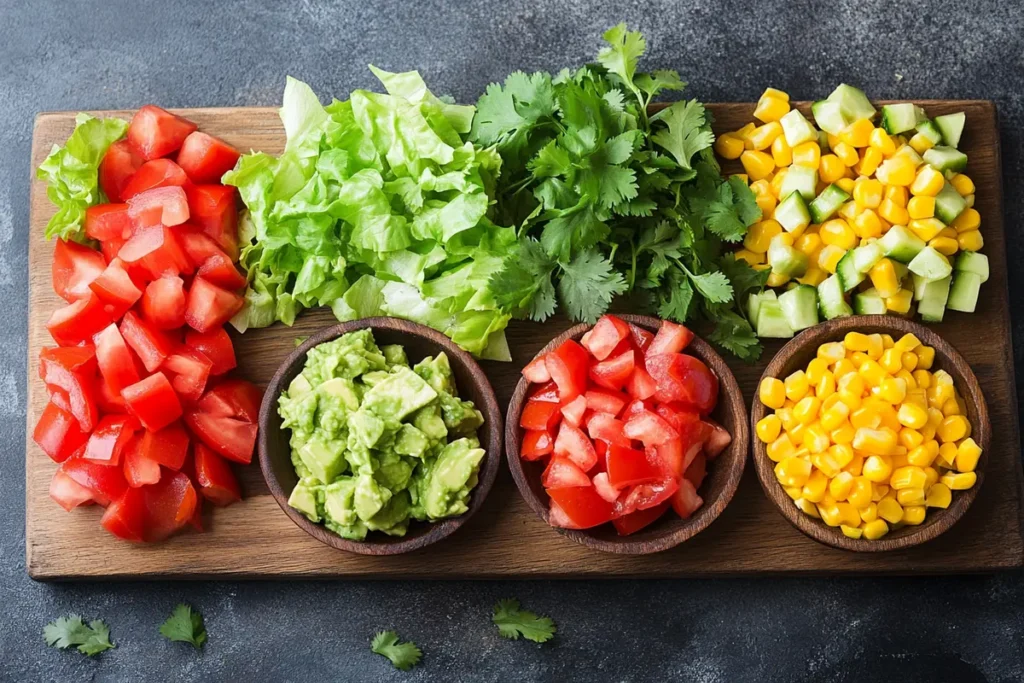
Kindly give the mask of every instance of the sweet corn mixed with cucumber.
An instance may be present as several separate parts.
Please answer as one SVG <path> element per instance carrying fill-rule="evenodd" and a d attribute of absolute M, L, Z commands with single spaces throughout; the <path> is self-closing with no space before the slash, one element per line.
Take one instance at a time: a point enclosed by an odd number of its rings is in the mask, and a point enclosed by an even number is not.
<path fill-rule="evenodd" d="M 823 343 L 807 367 L 784 378 L 763 378 L 759 388 L 759 400 L 772 411 L 756 424 L 756 435 L 765 445 L 777 479 L 800 510 L 852 538 L 879 539 L 895 528 L 923 523 L 928 508 L 947 508 L 951 502 L 953 491 L 972 488 L 976 482 L 976 470 L 982 451 L 974 439 L 964 403 L 947 371 L 932 368 L 936 352 L 910 333 L 895 342 L 890 335 L 849 332 L 842 341 Z"/>
<path fill-rule="evenodd" d="M 780 290 L 752 294 L 747 304 L 751 321 L 760 337 L 788 337 L 820 321 L 853 314 L 911 314 L 913 307 L 927 323 L 941 321 L 946 309 L 974 312 L 981 285 L 989 278 L 988 258 L 979 252 L 983 245 L 980 216 L 974 206 L 975 184 L 964 172 L 968 157 L 957 149 L 966 119 L 962 112 L 928 118 L 920 107 L 907 103 L 882 106 L 877 127 L 873 122 L 878 112 L 862 91 L 844 84 L 810 108 L 816 126 L 790 105 L 787 93 L 769 87 L 761 97 L 753 114 L 757 121 L 718 137 L 714 150 L 724 159 L 739 160 L 762 213 L 762 220 L 751 226 L 737 256 L 759 269 L 771 269 L 767 284 Z"/>

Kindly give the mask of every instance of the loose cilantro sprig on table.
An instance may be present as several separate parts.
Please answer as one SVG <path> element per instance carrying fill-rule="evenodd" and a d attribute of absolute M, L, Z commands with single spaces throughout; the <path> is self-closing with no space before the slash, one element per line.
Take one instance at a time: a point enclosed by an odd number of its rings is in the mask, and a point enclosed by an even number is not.
<path fill-rule="evenodd" d="M 420 661 L 422 654 L 420 649 L 412 642 L 399 642 L 399 635 L 393 631 L 384 631 L 376 634 L 371 643 L 371 651 L 388 659 L 396 669 L 404 671 L 409 670 Z"/>
<path fill-rule="evenodd" d="M 193 611 L 190 605 L 184 604 L 178 604 L 174 609 L 171 615 L 159 628 L 159 633 L 170 641 L 191 643 L 196 649 L 201 650 L 207 639 L 207 634 L 204 623 L 203 616 L 198 612 Z"/>
<path fill-rule="evenodd" d="M 686 87 L 675 71 L 637 72 L 637 64 L 647 48 L 643 36 L 621 24 L 603 34 L 607 45 L 597 54 L 598 63 L 560 74 L 514 72 L 501 84 L 491 84 L 479 101 L 470 137 L 479 144 L 496 146 L 503 163 L 497 191 L 497 223 L 517 226 L 519 246 L 492 278 L 491 286 L 501 306 L 519 316 L 541 321 L 555 313 L 558 299 L 571 318 L 591 322 L 605 312 L 616 294 L 638 293 L 659 316 L 682 322 L 704 319 L 715 325 L 708 338 L 743 359 L 754 360 L 761 353 L 757 337 L 737 306 L 745 293 L 762 287 L 768 275 L 730 257 L 724 245 L 742 241 L 749 226 L 762 217 L 751 190 L 738 178 L 723 179 L 710 147 L 714 141 L 709 114 L 697 100 L 676 102 L 649 117 L 647 107 L 661 93 Z"/>
<path fill-rule="evenodd" d="M 554 621 L 548 617 L 541 617 L 532 612 L 521 609 L 518 600 L 512 599 L 498 601 L 493 610 L 492 620 L 499 630 L 500 635 L 508 639 L 517 640 L 521 636 L 536 643 L 543 643 L 553 638 L 557 630 Z"/>
<path fill-rule="evenodd" d="M 78 614 L 71 614 L 65 617 L 61 617 L 46 625 L 43 630 L 43 635 L 48 646 L 60 649 L 66 649 L 73 646 L 81 653 L 91 657 L 115 646 L 110 640 L 109 627 L 101 620 L 92 620 L 86 625 Z"/>

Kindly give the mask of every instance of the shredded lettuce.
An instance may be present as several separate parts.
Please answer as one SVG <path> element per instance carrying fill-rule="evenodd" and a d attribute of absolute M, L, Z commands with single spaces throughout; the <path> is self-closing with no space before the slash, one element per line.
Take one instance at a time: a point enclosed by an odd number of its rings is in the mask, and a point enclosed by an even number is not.
<path fill-rule="evenodd" d="M 47 239 L 59 238 L 81 240 L 83 236 L 85 210 L 92 205 L 103 203 L 106 199 L 98 185 L 98 167 L 110 145 L 124 135 L 129 123 L 117 118 L 99 119 L 81 112 L 76 118 L 76 127 L 63 147 L 54 145 L 49 155 L 37 170 L 37 177 L 47 183 L 47 196 L 57 206 L 57 210 L 46 226 L 45 235 Z"/>
<path fill-rule="evenodd" d="M 280 322 L 290 325 L 303 308 L 326 306 L 342 321 L 381 315 L 407 318 L 441 331 L 470 352 L 485 358 L 510 359 L 503 333 L 510 316 L 499 309 L 488 282 L 517 242 L 514 229 L 495 225 L 488 219 L 502 159 L 493 149 L 476 146 L 467 140 L 476 108 L 448 103 L 430 93 L 418 72 L 390 73 L 370 66 L 388 94 L 357 90 L 345 101 L 335 100 L 325 108 L 308 85 L 288 77 L 280 114 L 288 140 L 279 158 L 258 152 L 243 156 L 223 182 L 237 187 L 247 209 L 239 232 L 243 247 L 239 261 L 249 275 L 245 306 L 232 322 L 241 331 Z"/>

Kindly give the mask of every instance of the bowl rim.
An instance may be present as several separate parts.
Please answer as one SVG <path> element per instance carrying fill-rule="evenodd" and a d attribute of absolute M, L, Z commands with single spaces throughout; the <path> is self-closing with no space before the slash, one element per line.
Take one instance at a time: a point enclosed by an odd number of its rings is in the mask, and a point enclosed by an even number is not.
<path fill-rule="evenodd" d="M 311 335 L 280 363 L 265 391 L 259 414 L 258 452 L 261 471 L 272 496 L 293 523 L 315 539 L 336 549 L 352 553 L 377 556 L 407 553 L 433 544 L 453 534 L 481 508 L 494 483 L 501 460 L 502 415 L 491 384 L 483 371 L 472 356 L 436 330 L 411 321 L 389 317 L 372 317 L 328 326 Z M 366 328 L 390 330 L 402 334 L 420 337 L 439 346 L 453 361 L 464 363 L 484 400 L 484 404 L 476 407 L 484 414 L 485 422 L 481 429 L 481 444 L 486 452 L 478 474 L 478 482 L 472 491 L 469 509 L 461 515 L 434 522 L 422 522 L 430 526 L 425 532 L 398 540 L 370 540 L 358 541 L 342 538 L 322 524 L 311 521 L 287 503 L 289 494 L 274 474 L 271 459 L 267 426 L 271 412 L 276 410 L 278 398 L 285 387 L 285 378 L 296 365 L 304 364 L 308 351 L 318 345 L 336 339 L 344 334 Z M 372 533 L 366 538 L 373 539 Z"/>
<path fill-rule="evenodd" d="M 719 405 L 725 396 L 736 414 L 732 443 L 715 460 L 736 462 L 729 471 L 722 491 L 714 501 L 706 501 L 696 513 L 674 530 L 645 540 L 644 535 L 646 529 L 613 541 L 597 538 L 590 531 L 550 527 L 555 531 L 586 547 L 615 554 L 640 555 L 663 551 L 677 546 L 704 530 L 719 516 L 735 495 L 746 464 L 749 448 L 749 429 L 746 417 L 746 402 L 731 370 L 717 352 L 701 338 L 695 337 L 684 351 L 698 358 L 712 369 L 719 378 Z M 508 406 L 505 423 L 505 445 L 506 459 L 520 494 L 532 510 L 548 525 L 548 505 L 533 493 L 519 455 L 520 428 L 519 419 L 528 388 L 532 383 L 521 376 Z M 578 339 L 595 325 L 581 322 L 556 336 L 535 355 L 534 359 L 553 350 L 567 339 Z M 652 316 L 611 313 L 617 317 L 655 333 L 663 320 Z"/>
<path fill-rule="evenodd" d="M 855 539 L 845 536 L 838 527 L 831 527 L 799 510 L 774 476 L 774 463 L 767 456 L 766 445 L 756 437 L 752 439 L 752 455 L 758 478 L 766 496 L 789 523 L 809 537 L 823 544 L 851 552 L 885 552 L 913 547 L 937 538 L 960 520 L 977 497 L 983 483 L 991 440 L 991 425 L 986 402 L 977 379 L 968 363 L 956 349 L 936 332 L 926 326 L 904 318 L 887 315 L 854 315 L 823 322 L 800 333 L 786 344 L 771 360 L 755 387 L 749 414 L 751 432 L 756 434 L 756 423 L 769 412 L 759 399 L 759 384 L 767 377 L 783 378 L 788 365 L 810 346 L 840 340 L 850 331 L 870 333 L 882 331 L 914 334 L 923 344 L 933 347 L 937 353 L 933 368 L 946 370 L 954 379 L 954 385 L 977 416 L 972 422 L 972 435 L 982 448 L 982 455 L 976 468 L 977 481 L 971 489 L 954 491 L 952 503 L 945 509 L 928 508 L 925 524 L 906 526 L 877 540 Z"/>

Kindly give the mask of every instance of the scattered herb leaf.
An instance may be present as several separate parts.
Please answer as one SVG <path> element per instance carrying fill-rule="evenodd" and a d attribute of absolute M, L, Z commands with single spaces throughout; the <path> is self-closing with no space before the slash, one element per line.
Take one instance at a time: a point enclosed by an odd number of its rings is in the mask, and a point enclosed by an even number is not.
<path fill-rule="evenodd" d="M 166 638 L 172 641 L 190 643 L 197 649 L 201 649 L 207 639 L 207 634 L 202 615 L 192 610 L 191 606 L 184 604 L 178 604 L 174 609 L 171 615 L 160 627 L 159 632 Z"/>
<path fill-rule="evenodd" d="M 80 616 L 76 614 L 71 614 L 65 617 L 61 617 L 46 625 L 43 630 L 43 635 L 48 646 L 63 649 L 74 646 L 80 652 L 90 657 L 116 646 L 110 640 L 109 627 L 101 620 L 97 619 L 85 624 Z"/>
<path fill-rule="evenodd" d="M 420 649 L 412 642 L 400 643 L 398 635 L 395 631 L 384 631 L 376 634 L 371 643 L 371 651 L 388 659 L 397 670 L 408 671 L 420 661 L 422 654 Z"/>
<path fill-rule="evenodd" d="M 556 633 L 556 624 L 548 617 L 540 617 L 534 613 L 520 608 L 519 600 L 511 599 L 506 599 L 498 602 L 493 609 L 492 622 L 498 627 L 500 635 L 508 639 L 517 640 L 521 636 L 536 643 L 544 643 L 551 639 Z"/>

